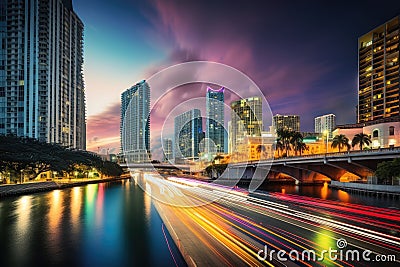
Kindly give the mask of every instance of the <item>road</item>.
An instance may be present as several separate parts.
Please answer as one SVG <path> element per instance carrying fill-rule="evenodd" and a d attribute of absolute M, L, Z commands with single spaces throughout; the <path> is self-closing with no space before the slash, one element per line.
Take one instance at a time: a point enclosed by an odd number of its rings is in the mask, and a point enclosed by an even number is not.
<path fill-rule="evenodd" d="M 152 197 L 157 208 L 167 227 L 183 252 L 186 261 L 192 266 L 400 266 L 400 210 L 386 209 L 279 193 L 251 193 L 239 188 L 233 189 L 214 184 L 181 178 L 170 177 L 166 179 L 151 173 L 135 174 L 134 178 Z"/>

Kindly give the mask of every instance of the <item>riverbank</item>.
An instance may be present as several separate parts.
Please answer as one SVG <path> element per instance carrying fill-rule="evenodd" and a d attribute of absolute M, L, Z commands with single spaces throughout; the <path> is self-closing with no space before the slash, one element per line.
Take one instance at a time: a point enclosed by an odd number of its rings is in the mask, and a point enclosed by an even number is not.
<path fill-rule="evenodd" d="M 345 191 L 355 192 L 364 194 L 378 196 L 385 196 L 396 197 L 400 198 L 400 186 L 396 185 L 383 185 L 371 184 L 355 183 L 345 182 L 331 181 L 329 187 L 336 189 L 339 189 Z"/>
<path fill-rule="evenodd" d="M 0 198 L 12 196 L 16 196 L 20 195 L 37 193 L 59 189 L 67 188 L 89 184 L 108 182 L 122 180 L 126 179 L 130 179 L 130 175 L 126 174 L 118 177 L 112 177 L 97 179 L 58 179 L 54 181 L 31 182 L 20 184 L 8 184 L 0 186 Z"/>

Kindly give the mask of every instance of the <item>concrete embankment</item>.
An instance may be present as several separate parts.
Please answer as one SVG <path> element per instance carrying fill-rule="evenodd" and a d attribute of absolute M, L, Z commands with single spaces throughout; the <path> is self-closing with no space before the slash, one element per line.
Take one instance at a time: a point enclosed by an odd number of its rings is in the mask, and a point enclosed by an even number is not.
<path fill-rule="evenodd" d="M 70 181 L 65 179 L 61 182 L 57 181 L 57 182 L 53 181 L 39 182 L 30 182 L 22 184 L 12 184 L 4 185 L 0 186 L 0 198 L 11 196 L 15 196 L 20 195 L 29 194 L 66 188 L 85 185 L 88 184 L 100 183 L 120 180 L 125 179 L 129 179 L 131 176 L 123 176 L 119 177 L 114 177 L 99 179 L 89 179 L 82 181 Z"/>
<path fill-rule="evenodd" d="M 345 182 L 331 181 L 330 185 L 329 186 L 336 189 L 340 189 L 346 191 L 351 191 L 363 193 L 368 194 L 383 196 L 395 196 L 400 197 L 400 186 L 398 185 L 385 185 L 369 184 L 355 183 Z"/>

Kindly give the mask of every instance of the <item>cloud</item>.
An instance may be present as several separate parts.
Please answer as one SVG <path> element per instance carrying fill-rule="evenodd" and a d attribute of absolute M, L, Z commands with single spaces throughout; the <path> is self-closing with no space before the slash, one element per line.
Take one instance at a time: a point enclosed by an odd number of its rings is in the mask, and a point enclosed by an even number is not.
<path fill-rule="evenodd" d="M 116 103 L 106 108 L 103 112 L 98 114 L 94 115 L 88 117 L 87 124 L 87 150 L 98 152 L 105 149 L 106 150 L 113 151 L 114 153 L 119 151 L 120 141 L 119 142 L 120 112 L 120 103 Z"/>

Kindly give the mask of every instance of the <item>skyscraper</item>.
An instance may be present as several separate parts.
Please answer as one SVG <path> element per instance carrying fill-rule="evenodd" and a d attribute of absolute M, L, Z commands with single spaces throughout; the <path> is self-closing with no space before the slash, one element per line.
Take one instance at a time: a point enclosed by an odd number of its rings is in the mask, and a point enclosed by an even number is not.
<path fill-rule="evenodd" d="M 210 155 L 219 152 L 225 152 L 224 137 L 225 132 L 224 125 L 224 87 L 220 88 L 219 90 L 215 90 L 207 86 L 206 101 L 206 148 L 209 155 L 209 159 L 216 155 Z"/>
<path fill-rule="evenodd" d="M 150 154 L 150 88 L 148 84 L 145 80 L 143 80 L 122 93 L 121 96 L 121 122 L 120 126 L 121 144 L 122 150 L 128 163 L 137 162 L 149 162 L 151 157 Z"/>
<path fill-rule="evenodd" d="M 202 126 L 202 119 L 200 110 L 196 109 L 191 110 L 183 113 L 175 117 L 174 122 L 174 129 L 175 159 L 179 159 L 184 158 L 192 160 L 198 157 L 199 153 L 199 145 L 203 133 Z"/>
<path fill-rule="evenodd" d="M 400 93 L 399 76 L 399 49 L 400 23 L 399 25 L 400 15 L 374 29 L 359 38 L 358 43 L 358 119 L 359 123 L 381 119 L 389 117 L 395 117 L 399 116 L 399 97 Z"/>
<path fill-rule="evenodd" d="M 86 149 L 85 96 L 82 68 L 83 62 L 83 24 L 73 9 L 71 0 L 58 0 L 44 1 L 33 0 L 29 1 L 0 1 L 0 134 L 12 134 L 31 137 L 42 141 L 58 143 L 73 148 Z"/>
<path fill-rule="evenodd" d="M 164 161 L 167 162 L 172 161 L 173 159 L 173 143 L 171 138 L 166 138 L 164 139 L 163 140 L 163 147 Z"/>
<path fill-rule="evenodd" d="M 277 131 L 281 129 L 284 129 L 297 132 L 300 132 L 300 119 L 299 115 L 282 115 L 278 114 L 273 116 L 273 127 L 275 131 Z"/>
<path fill-rule="evenodd" d="M 336 121 L 335 117 L 337 117 L 333 114 L 326 114 L 328 115 L 319 116 L 314 119 L 315 123 L 315 133 L 324 133 L 327 131 L 329 134 L 329 138 L 332 138 L 332 131 L 334 131 L 336 126 Z"/>
<path fill-rule="evenodd" d="M 250 98 L 242 99 L 231 103 L 231 141 L 232 151 L 235 151 L 238 144 L 243 141 L 245 136 L 261 136 L 261 131 L 263 130 L 262 115 L 262 101 L 261 97 L 252 97 Z"/>

